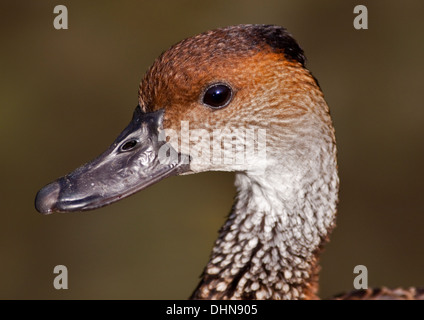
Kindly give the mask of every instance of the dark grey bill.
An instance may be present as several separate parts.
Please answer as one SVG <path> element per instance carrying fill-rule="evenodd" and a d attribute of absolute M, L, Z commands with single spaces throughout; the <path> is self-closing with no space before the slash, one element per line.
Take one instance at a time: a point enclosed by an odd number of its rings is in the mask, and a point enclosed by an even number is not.
<path fill-rule="evenodd" d="M 35 207 L 40 213 L 47 214 L 55 212 L 67 212 L 88 210 L 98 208 L 113 203 L 149 186 L 167 177 L 180 174 L 189 171 L 189 157 L 178 153 L 165 141 L 162 126 L 164 110 L 148 113 L 143 113 L 138 105 L 130 123 L 106 151 L 93 161 L 84 165 L 67 175 L 47 185 L 36 194 Z"/>

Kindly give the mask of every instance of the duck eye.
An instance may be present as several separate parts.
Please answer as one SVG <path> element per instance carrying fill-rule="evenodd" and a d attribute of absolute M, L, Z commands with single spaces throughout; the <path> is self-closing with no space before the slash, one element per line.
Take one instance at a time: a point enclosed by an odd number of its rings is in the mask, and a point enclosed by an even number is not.
<path fill-rule="evenodd" d="M 210 86 L 205 92 L 203 98 L 203 103 L 208 106 L 214 108 L 222 108 L 228 105 L 232 97 L 232 92 L 231 88 L 227 85 L 223 84 L 217 84 Z"/>
<path fill-rule="evenodd" d="M 123 144 L 120 149 L 122 150 L 120 151 L 129 151 L 133 149 L 134 149 L 138 142 L 136 139 L 132 139 L 128 141 Z"/>

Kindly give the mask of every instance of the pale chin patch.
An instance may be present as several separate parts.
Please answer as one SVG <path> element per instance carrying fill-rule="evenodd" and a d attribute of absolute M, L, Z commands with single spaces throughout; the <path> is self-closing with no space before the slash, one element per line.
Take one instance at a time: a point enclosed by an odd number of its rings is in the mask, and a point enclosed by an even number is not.
<path fill-rule="evenodd" d="M 161 131 L 159 135 L 159 139 L 166 142 L 159 151 L 159 156 L 161 163 L 173 162 L 175 157 L 184 154 L 190 156 L 190 168 L 192 172 L 186 174 L 197 172 L 212 171 L 231 171 L 252 172 L 252 174 L 262 174 L 267 167 L 267 136 L 266 129 L 258 128 L 249 129 L 237 128 L 231 130 L 227 128 L 210 130 L 204 129 L 190 129 L 190 125 L 188 121 L 181 121 L 181 130 L 166 129 Z"/>

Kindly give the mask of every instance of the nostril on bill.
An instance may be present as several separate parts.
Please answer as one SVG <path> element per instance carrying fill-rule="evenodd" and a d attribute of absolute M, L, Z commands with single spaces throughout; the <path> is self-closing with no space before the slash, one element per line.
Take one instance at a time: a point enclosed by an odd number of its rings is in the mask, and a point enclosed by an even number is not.
<path fill-rule="evenodd" d="M 43 214 L 49 214 L 53 212 L 53 208 L 57 203 L 59 195 L 60 189 L 60 185 L 58 182 L 54 182 L 50 184 L 41 189 L 37 194 L 35 200 L 35 207 L 37 211 Z"/>

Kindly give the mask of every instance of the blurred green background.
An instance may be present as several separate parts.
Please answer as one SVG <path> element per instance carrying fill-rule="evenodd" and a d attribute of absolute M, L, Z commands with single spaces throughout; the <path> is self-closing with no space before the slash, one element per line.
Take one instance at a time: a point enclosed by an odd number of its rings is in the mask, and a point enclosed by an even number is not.
<path fill-rule="evenodd" d="M 338 140 L 341 187 L 338 224 L 322 257 L 321 296 L 326 297 L 352 288 L 354 266 L 360 264 L 368 266 L 370 286 L 424 286 L 423 204 L 424 152 L 423 58 L 424 2 L 420 0 L 392 1 L 241 1 L 34 1 L 0 1 L 1 66 L 0 107 L 1 171 L 0 194 L 0 299 L 185 299 L 191 294 L 207 261 L 218 230 L 230 210 L 235 192 L 232 173 L 211 173 L 171 178 L 114 205 L 91 212 L 43 216 L 34 211 L 33 200 L 38 189 L 101 153 L 127 124 L 137 103 L 138 84 L 147 68 L 161 52 L 179 40 L 212 28 L 243 23 L 277 24 L 287 27 L 305 50 L 309 68 L 318 79 L 331 109 Z M 367 5 L 369 12 L 369 30 L 356 31 L 353 27 L 353 7 L 358 4 Z M 69 29 L 58 31 L 53 28 L 53 7 L 59 4 L 67 5 L 69 13 Z M 67 265 L 69 272 L 69 290 L 53 289 L 53 267 L 60 264 Z"/>

